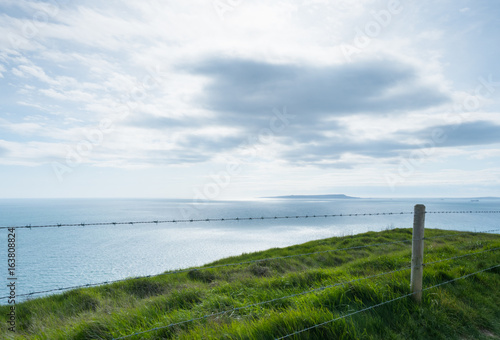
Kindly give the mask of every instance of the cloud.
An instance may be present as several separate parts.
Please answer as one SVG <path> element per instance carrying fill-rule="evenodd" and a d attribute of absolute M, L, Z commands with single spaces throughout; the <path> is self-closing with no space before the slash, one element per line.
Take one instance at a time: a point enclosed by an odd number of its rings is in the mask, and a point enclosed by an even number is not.
<path fill-rule="evenodd" d="M 17 67 L 19 68 L 14 68 L 12 71 L 14 75 L 21 77 L 26 77 L 30 76 L 34 77 L 43 82 L 50 83 L 48 84 L 53 83 L 53 80 L 49 77 L 47 75 L 42 68 L 39 67 L 34 65 L 21 65 Z"/>
<path fill-rule="evenodd" d="M 187 150 L 203 150 L 207 155 L 238 148 L 246 137 L 256 135 L 258 130 L 269 125 L 273 108 L 285 106 L 294 117 L 287 128 L 275 136 L 271 144 L 263 147 L 276 153 L 278 159 L 297 164 L 324 166 L 350 167 L 360 160 L 396 158 L 421 146 L 407 142 L 411 137 L 418 138 L 423 131 L 413 132 L 411 136 L 396 133 L 376 138 L 356 135 L 351 128 L 353 122 L 359 120 L 362 115 L 381 116 L 406 114 L 437 107 L 450 101 L 449 96 L 438 87 L 420 81 L 419 70 L 407 64 L 393 60 L 376 60 L 340 65 L 320 66 L 304 64 L 275 64 L 256 60 L 229 58 L 209 58 L 197 64 L 184 64 L 181 70 L 205 78 L 205 85 L 194 104 L 213 113 L 215 118 L 199 121 L 200 124 L 241 127 L 241 135 L 220 137 L 207 135 L 191 136 L 181 141 L 178 145 Z M 180 126 L 179 121 L 172 118 L 135 117 L 137 125 L 167 129 Z"/>
<path fill-rule="evenodd" d="M 320 139 L 316 138 L 314 142 L 295 145 L 280 154 L 281 158 L 293 164 L 303 165 L 305 164 L 324 167 L 327 163 L 329 166 L 345 168 L 354 166 L 357 162 L 347 163 L 343 160 L 347 155 L 356 156 L 355 158 L 367 160 L 368 161 L 377 158 L 390 158 L 400 156 L 403 151 L 417 148 L 418 146 L 400 142 L 395 138 L 388 138 L 376 140 L 361 140 L 346 136 L 331 138 L 324 137 Z"/>
<path fill-rule="evenodd" d="M 160 161 L 205 162 L 224 152 L 239 150 L 249 137 L 258 136 L 259 129 L 269 126 L 269 122 L 273 115 L 273 108 L 284 102 L 294 117 L 287 128 L 274 136 L 271 143 L 261 146 L 266 152 L 276 154 L 275 159 L 298 165 L 347 168 L 353 167 L 361 162 L 369 163 L 377 159 L 392 162 L 396 159 L 424 146 L 424 142 L 430 141 L 432 129 L 442 129 L 447 136 L 447 140 L 435 147 L 480 145 L 498 142 L 500 134 L 497 126 L 487 121 L 468 122 L 461 125 L 437 125 L 411 131 L 407 131 L 407 125 L 399 127 L 388 134 L 372 136 L 357 133 L 354 128 L 367 114 L 376 119 L 380 116 L 407 114 L 411 112 L 420 112 L 437 107 L 449 100 L 447 94 L 428 84 L 419 83 L 418 70 L 401 62 L 376 61 L 340 66 L 319 66 L 276 64 L 240 59 L 209 59 L 199 65 L 184 65 L 184 71 L 207 77 L 203 94 L 198 96 L 195 104 L 211 111 L 214 115 L 196 119 L 179 116 L 143 114 L 130 116 L 124 123 L 127 127 L 153 131 L 173 136 L 169 140 L 167 149 L 146 151 L 147 155 L 157 155 Z M 157 164 L 153 157 L 147 156 L 143 161 Z M 223 134 L 222 129 L 232 127 L 233 131 Z M 213 127 L 212 132 L 202 131 L 207 127 Z"/>
<path fill-rule="evenodd" d="M 0 157 L 5 157 L 3 156 L 7 155 L 8 151 L 7 149 L 0 146 Z"/>
<path fill-rule="evenodd" d="M 128 158 L 124 158 L 124 164 L 128 164 L 141 163 L 147 166 L 156 165 L 177 165 L 199 163 L 205 162 L 210 160 L 211 155 L 204 154 L 196 151 L 184 149 L 178 149 L 176 150 L 155 150 L 147 152 L 144 157 L 138 157 L 132 161 Z"/>
<path fill-rule="evenodd" d="M 191 127 L 194 125 L 198 126 L 204 123 L 200 120 L 194 121 L 189 121 L 185 119 L 167 117 L 148 114 L 144 114 L 138 115 L 134 115 L 126 119 L 123 123 L 125 125 L 148 129 L 158 129 L 162 130 L 175 128 L 178 127 Z"/>
<path fill-rule="evenodd" d="M 200 136 L 192 135 L 187 137 L 180 141 L 179 146 L 184 150 L 197 150 L 198 153 L 203 154 L 213 154 L 233 149 L 241 145 L 244 141 L 244 136 Z"/>
<path fill-rule="evenodd" d="M 327 166 L 332 167 L 348 168 L 355 166 L 359 159 L 369 162 L 375 159 L 383 159 L 388 160 L 404 156 L 415 150 L 430 147 L 440 148 L 461 147 L 496 144 L 500 144 L 500 126 L 490 121 L 476 121 L 461 124 L 449 125 L 437 125 L 411 132 L 401 130 L 382 138 L 368 139 L 350 134 L 346 131 L 341 135 L 342 125 L 339 125 L 339 135 L 329 137 L 319 134 L 308 134 L 306 138 L 296 138 L 289 136 L 284 143 L 290 146 L 279 154 L 281 158 L 293 164 L 301 165 L 305 164 L 323 167 Z M 345 162 L 346 155 L 356 156 L 354 162 Z M 433 133 L 438 133 L 439 140 L 432 140 Z"/>
<path fill-rule="evenodd" d="M 0 156 L 9 156 L 0 158 L 0 164 L 7 165 L 19 165 L 34 166 L 46 163 L 59 158 L 61 154 L 66 154 L 63 146 L 57 143 L 33 141 L 26 142 L 13 142 L 0 139 Z"/>
<path fill-rule="evenodd" d="M 500 143 L 500 125 L 487 121 L 476 121 L 474 122 L 469 122 L 461 124 L 437 126 L 431 129 L 434 130 L 438 129 L 443 140 L 442 143 L 437 143 L 437 147 L 456 147 L 463 146 L 486 145 Z M 429 139 L 430 134 L 430 130 L 417 131 L 416 136 Z"/>
<path fill-rule="evenodd" d="M 432 86 L 419 83 L 417 70 L 408 65 L 392 60 L 371 61 L 329 66 L 282 64 L 275 64 L 245 59 L 222 59 L 212 58 L 204 61 L 197 65 L 183 66 L 186 71 L 206 77 L 209 81 L 199 98 L 199 104 L 210 110 L 223 113 L 223 119 L 237 122 L 239 118 L 244 125 L 251 121 L 258 122 L 271 108 L 284 105 L 299 115 L 298 119 L 303 122 L 313 119 L 344 116 L 362 113 L 379 114 L 424 109 L 440 105 L 450 100 L 447 94 Z"/>

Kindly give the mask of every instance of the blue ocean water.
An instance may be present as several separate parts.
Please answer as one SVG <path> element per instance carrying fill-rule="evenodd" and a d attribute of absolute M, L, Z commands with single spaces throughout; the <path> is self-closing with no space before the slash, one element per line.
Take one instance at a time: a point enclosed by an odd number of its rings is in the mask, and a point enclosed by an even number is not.
<path fill-rule="evenodd" d="M 282 247 L 322 238 L 395 228 L 411 228 L 413 221 L 413 215 L 348 216 L 324 218 L 179 223 L 16 229 L 16 272 L 18 279 L 17 294 L 160 273 L 169 270 L 201 265 L 225 257 L 277 247 Z M 500 210 L 500 199 L 419 199 L 263 199 L 252 201 L 221 201 L 194 203 L 190 200 L 150 199 L 15 199 L 0 201 L 0 226 L 14 226 L 77 223 L 137 221 L 185 219 L 338 214 L 412 212 L 415 204 L 426 204 L 426 211 Z M 426 214 L 426 228 L 434 228 L 471 231 L 484 231 L 500 228 L 500 214 Z M 7 265 L 7 230 L 0 230 L 0 257 Z M 8 295 L 6 283 L 0 291 L 1 296 Z M 5 269 L 5 283 L 7 280 L 7 269 Z"/>

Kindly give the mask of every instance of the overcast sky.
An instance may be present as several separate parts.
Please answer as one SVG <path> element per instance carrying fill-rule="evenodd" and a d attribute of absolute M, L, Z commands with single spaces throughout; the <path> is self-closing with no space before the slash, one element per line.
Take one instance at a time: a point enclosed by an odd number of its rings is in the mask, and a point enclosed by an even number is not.
<path fill-rule="evenodd" d="M 323 0 L 269 1 L 242 0 L 46 1 L 0 0 L 0 197 L 157 197 L 199 199 L 242 199 L 273 195 L 341 193 L 366 197 L 457 197 L 500 196 L 500 3 L 495 0 L 399 0 Z"/>

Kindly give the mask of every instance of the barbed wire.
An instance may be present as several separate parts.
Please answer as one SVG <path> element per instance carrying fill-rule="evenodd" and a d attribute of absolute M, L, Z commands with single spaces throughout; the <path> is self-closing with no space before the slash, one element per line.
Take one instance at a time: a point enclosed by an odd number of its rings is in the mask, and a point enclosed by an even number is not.
<path fill-rule="evenodd" d="M 187 272 L 225 267 L 242 265 L 290 258 L 320 254 L 339 251 L 343 251 L 359 249 L 371 247 L 396 244 L 401 243 L 408 243 L 413 241 L 412 240 L 402 240 L 372 244 L 367 245 L 332 249 L 321 251 L 299 254 L 253 260 L 234 263 L 224 264 L 209 266 L 204 266 L 173 271 L 158 274 L 122 279 L 97 283 L 85 284 L 77 286 L 66 287 L 21 294 L 17 294 L 18 297 L 26 296 L 30 296 L 73 289 L 86 288 L 132 280 L 150 278 L 174 274 L 178 274 Z M 9 298 L 9 296 L 2 296 L 0 299 L 4 299 Z"/>
<path fill-rule="evenodd" d="M 5 226 L 1 226 L 0 229 L 6 229 L 13 228 L 17 229 L 48 228 L 71 227 L 98 226 L 125 225 L 148 224 L 182 223 L 207 222 L 245 221 L 264 220 L 291 219 L 323 218 L 342 217 L 367 216 L 401 215 L 410 215 L 414 212 L 389 212 L 387 213 L 374 213 L 328 214 L 297 215 L 277 216 L 245 217 L 215 218 L 191 219 L 152 220 L 146 221 L 133 221 L 111 222 L 99 222 L 77 223 L 65 223 L 41 225 L 31 225 L 13 226 L 9 227 Z"/>
<path fill-rule="evenodd" d="M 494 210 L 478 210 L 474 211 L 470 210 L 466 210 L 462 211 L 427 211 L 424 213 L 429 214 L 481 214 L 496 213 L 500 213 L 500 211 Z"/>
<path fill-rule="evenodd" d="M 290 219 L 326 218 L 339 217 L 381 216 L 394 215 L 411 215 L 415 212 L 383 212 L 381 213 L 356 213 L 324 214 L 300 215 L 274 216 L 248 217 L 214 218 L 192 219 L 149 220 L 147 221 L 133 221 L 111 222 L 94 222 L 72 223 L 65 223 L 38 225 L 1 226 L 0 229 L 8 229 L 12 228 L 17 229 L 50 228 L 71 227 L 100 226 L 123 225 L 150 224 L 183 223 L 206 222 L 244 221 L 265 220 Z M 500 213 L 500 211 L 430 211 L 425 214 L 471 214 Z"/>
<path fill-rule="evenodd" d="M 258 306 L 285 299 L 309 294 L 340 286 L 343 286 L 347 284 L 382 276 L 410 269 L 412 266 L 407 266 L 391 271 L 372 275 L 352 280 L 321 287 L 306 291 L 278 298 L 249 305 L 235 308 L 220 312 L 191 319 L 154 328 L 144 331 L 112 339 L 115 340 L 124 339 L 139 335 L 172 327 L 195 321 L 206 319 L 212 317 L 217 316 L 247 308 Z M 448 261 L 460 258 L 476 255 L 487 252 L 500 249 L 500 247 L 487 250 L 449 258 L 435 261 L 424 264 L 425 265 L 429 265 L 445 261 Z M 414 293 L 406 295 L 408 296 Z"/>
<path fill-rule="evenodd" d="M 420 292 L 413 292 L 415 293 L 410 293 L 375 305 L 347 314 L 341 316 L 321 323 L 277 338 L 274 340 L 281 340 L 308 331 L 312 329 L 317 328 L 336 321 L 373 309 L 374 309 L 383 305 L 391 303 L 416 294 Z M 499 267 L 500 265 L 496 265 L 488 268 L 453 279 L 422 289 L 421 292 L 426 291 L 444 285 L 463 279 L 467 278 L 474 275 Z"/>

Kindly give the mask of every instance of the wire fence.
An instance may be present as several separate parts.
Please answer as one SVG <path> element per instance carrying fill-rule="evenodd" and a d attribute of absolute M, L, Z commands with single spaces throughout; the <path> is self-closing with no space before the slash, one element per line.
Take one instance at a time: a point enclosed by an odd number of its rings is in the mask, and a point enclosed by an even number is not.
<path fill-rule="evenodd" d="M 43 294 L 53 293 L 82 288 L 86 288 L 132 280 L 150 278 L 167 275 L 178 274 L 195 271 L 247 265 L 264 262 L 275 261 L 343 251 L 353 251 L 371 247 L 387 247 L 394 245 L 412 244 L 416 242 L 460 235 L 460 233 L 454 232 L 428 237 L 424 237 L 420 239 L 404 239 L 388 242 L 382 242 L 357 246 L 329 249 L 318 251 L 284 256 L 272 257 L 232 263 L 218 264 L 170 271 L 159 274 L 71 286 L 48 289 L 21 294 L 17 294 L 17 297 L 30 297 Z M 22 229 L 45 228 L 101 226 L 178 223 L 207 222 L 246 221 L 289 219 L 327 218 L 367 216 L 402 215 L 414 215 L 414 212 L 380 212 L 378 213 L 354 213 L 273 216 L 190 219 L 108 222 L 43 224 L 37 225 L 28 225 L 11 227 L 1 226 L 0 229 Z M 214 313 L 193 318 L 157 327 L 115 338 L 116 340 L 129 338 L 222 315 L 283 300 L 320 292 L 337 287 L 393 274 L 409 269 L 413 267 L 409 265 L 397 269 L 314 288 L 300 292 L 264 301 L 260 301 Z M 387 301 L 382 302 L 338 317 L 282 336 L 275 339 L 285 339 L 351 316 L 368 311 L 389 303 L 412 296 L 417 293 L 413 292 Z M 499 251 L 500 247 L 497 247 L 423 263 L 422 266 L 430 266 L 441 262 L 457 260 L 491 252 Z M 424 214 L 498 214 L 500 211 L 494 210 L 464 210 L 460 211 L 429 211 Z M 497 265 L 422 289 L 421 292 L 431 289 L 499 267 L 500 265 Z M 499 232 L 500 228 L 477 232 L 470 232 L 471 235 Z M 6 299 L 11 296 L 1 296 L 0 300 Z"/>

